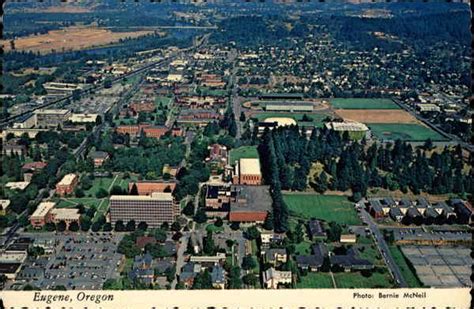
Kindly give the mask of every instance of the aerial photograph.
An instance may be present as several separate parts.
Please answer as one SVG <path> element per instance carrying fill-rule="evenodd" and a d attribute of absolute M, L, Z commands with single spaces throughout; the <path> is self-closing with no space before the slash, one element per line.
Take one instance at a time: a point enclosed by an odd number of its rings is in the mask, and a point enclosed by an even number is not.
<path fill-rule="evenodd" d="M 325 1 L 268 0 L 264 1 L 213 0 L 151 1 L 85 0 L 73 2 L 47 0 L 4 3 L 0 108 L 1 163 L 0 174 L 0 292 L 19 291 L 221 290 L 244 289 L 321 289 L 470 288 L 474 180 L 471 94 L 471 8 L 468 0 L 392 2 L 367 0 Z"/>

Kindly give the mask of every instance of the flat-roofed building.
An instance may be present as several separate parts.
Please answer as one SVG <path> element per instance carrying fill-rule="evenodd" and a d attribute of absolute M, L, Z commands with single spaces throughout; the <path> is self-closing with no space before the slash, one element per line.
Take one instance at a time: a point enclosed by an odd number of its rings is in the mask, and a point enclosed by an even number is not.
<path fill-rule="evenodd" d="M 262 181 L 262 176 L 260 167 L 260 163 L 258 158 L 241 158 L 235 168 L 235 172 L 233 180 L 234 184 L 249 185 L 261 185 Z"/>
<path fill-rule="evenodd" d="M 67 227 L 73 222 L 77 222 L 79 225 L 80 215 L 79 210 L 75 208 L 53 208 L 50 212 L 50 213 L 47 219 L 47 222 L 51 222 L 56 224 L 62 221 L 64 221 L 65 222 Z"/>
<path fill-rule="evenodd" d="M 51 210 L 55 207 L 55 203 L 53 202 L 41 202 L 37 207 L 33 214 L 30 217 L 30 222 L 34 229 L 35 228 L 42 228 L 48 221 L 48 217 L 50 213 Z"/>
<path fill-rule="evenodd" d="M 29 186 L 30 182 L 28 181 L 19 181 L 17 182 L 9 182 L 5 184 L 5 187 L 11 190 L 15 190 L 22 191 L 26 189 Z"/>
<path fill-rule="evenodd" d="M 77 84 L 69 83 L 49 82 L 43 84 L 44 89 L 47 91 L 48 95 L 53 96 L 57 96 L 70 95 L 72 94 L 74 90 L 81 90 L 82 86 Z"/>
<path fill-rule="evenodd" d="M 73 123 L 96 123 L 97 120 L 99 116 L 98 114 L 73 114 L 69 117 L 69 121 L 70 121 Z"/>
<path fill-rule="evenodd" d="M 235 222 L 252 223 L 260 223 L 264 222 L 272 205 L 272 200 L 270 195 L 269 186 L 247 186 L 237 185 L 231 187 L 230 210 L 229 217 L 229 221 Z"/>
<path fill-rule="evenodd" d="M 7 199 L 4 199 L 0 200 L 0 215 L 5 216 L 6 214 L 7 209 L 9 206 L 11 202 L 11 201 Z"/>
<path fill-rule="evenodd" d="M 282 102 L 260 102 L 261 106 L 263 103 L 265 106 L 265 110 L 267 111 L 271 111 L 294 112 L 312 112 L 314 108 L 314 103 L 310 102 L 296 101 L 286 101 Z"/>
<path fill-rule="evenodd" d="M 155 192 L 148 196 L 124 195 L 115 195 L 110 197 L 110 219 L 114 225 L 117 221 L 121 221 L 125 223 L 133 219 L 137 224 L 141 222 L 146 222 L 149 227 L 158 227 L 165 222 L 170 223 L 174 222 L 175 218 L 178 213 L 178 210 L 173 202 L 173 197 L 171 193 Z"/>
<path fill-rule="evenodd" d="M 150 195 L 155 192 L 173 192 L 176 187 L 176 182 L 152 181 L 138 181 L 136 182 L 129 182 L 128 189 L 129 193 L 133 195 L 134 187 L 135 185 L 138 195 L 143 196 Z"/>
<path fill-rule="evenodd" d="M 342 122 L 329 122 L 325 124 L 325 125 L 327 129 L 342 133 L 346 132 L 348 133 L 350 138 L 356 139 L 360 139 L 364 137 L 366 133 L 370 130 L 369 129 L 365 124 L 353 121 L 346 121 Z"/>
<path fill-rule="evenodd" d="M 70 173 L 64 176 L 61 181 L 57 183 L 56 188 L 56 193 L 61 196 L 64 196 L 73 193 L 74 190 L 78 182 L 78 176 L 75 174 Z"/>
<path fill-rule="evenodd" d="M 39 109 L 33 112 L 36 118 L 36 122 L 35 126 L 38 128 L 57 128 L 58 126 L 62 127 L 65 122 L 68 121 L 71 116 L 71 112 L 66 109 Z"/>

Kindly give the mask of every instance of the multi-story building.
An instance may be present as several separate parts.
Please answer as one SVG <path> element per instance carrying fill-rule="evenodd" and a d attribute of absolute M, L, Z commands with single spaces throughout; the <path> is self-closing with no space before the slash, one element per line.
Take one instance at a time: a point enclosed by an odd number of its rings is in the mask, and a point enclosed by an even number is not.
<path fill-rule="evenodd" d="M 75 208 L 54 208 L 52 209 L 51 209 L 48 216 L 47 217 L 47 222 L 51 222 L 56 224 L 62 221 L 64 221 L 65 222 L 67 227 L 73 222 L 77 222 L 79 225 L 80 215 L 79 210 Z"/>
<path fill-rule="evenodd" d="M 33 112 L 36 118 L 36 122 L 35 126 L 38 128 L 56 128 L 63 125 L 66 121 L 68 121 L 71 116 L 71 111 L 64 109 L 39 109 Z"/>
<path fill-rule="evenodd" d="M 131 195 L 138 195 L 143 196 L 150 195 L 155 192 L 173 192 L 176 187 L 176 182 L 151 181 L 138 181 L 136 182 L 130 182 L 128 186 L 128 190 Z M 135 191 L 134 187 L 136 187 L 136 191 L 135 193 L 131 191 Z"/>
<path fill-rule="evenodd" d="M 50 213 L 51 210 L 55 207 L 55 203 L 53 202 L 43 202 L 38 205 L 38 206 L 34 212 L 30 217 L 30 222 L 34 229 L 35 228 L 42 228 L 48 221 L 48 217 Z"/>
<path fill-rule="evenodd" d="M 73 193 L 74 190 L 78 182 L 78 176 L 74 174 L 66 174 L 62 179 L 56 186 L 56 193 L 61 196 L 64 196 Z"/>
<path fill-rule="evenodd" d="M 261 185 L 262 181 L 262 176 L 260 167 L 260 163 L 258 158 L 243 158 L 236 164 L 234 173 L 233 182 L 234 184 L 249 185 Z"/>
<path fill-rule="evenodd" d="M 269 186 L 245 186 L 240 185 L 236 186 L 232 186 L 231 191 L 229 221 L 247 223 L 260 223 L 264 222 L 272 206 L 272 201 L 269 190 Z"/>
<path fill-rule="evenodd" d="M 127 222 L 133 220 L 137 223 L 146 222 L 149 227 L 159 227 L 163 222 L 172 223 L 179 211 L 173 201 L 172 193 L 162 193 L 155 192 L 148 196 L 124 195 L 115 195 L 110 197 L 110 221 L 114 224 L 118 221 Z"/>

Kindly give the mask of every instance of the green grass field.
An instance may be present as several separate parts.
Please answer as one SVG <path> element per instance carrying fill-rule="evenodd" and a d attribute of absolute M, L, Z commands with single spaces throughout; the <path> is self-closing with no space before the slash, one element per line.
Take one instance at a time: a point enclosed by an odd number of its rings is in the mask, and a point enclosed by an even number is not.
<path fill-rule="evenodd" d="M 159 96 L 155 98 L 155 105 L 158 106 L 161 104 L 164 106 L 168 106 L 172 101 L 172 97 L 163 96 Z"/>
<path fill-rule="evenodd" d="M 310 241 L 306 240 L 300 243 L 295 245 L 295 254 L 304 255 L 310 255 L 311 253 L 311 247 L 312 243 Z"/>
<path fill-rule="evenodd" d="M 101 188 L 105 189 L 108 192 L 109 188 L 113 182 L 115 177 L 97 177 L 93 180 L 93 184 L 90 189 L 85 191 L 85 195 L 88 197 L 95 197 L 96 192 Z"/>
<path fill-rule="evenodd" d="M 289 208 L 291 215 L 308 219 L 313 217 L 319 219 L 329 221 L 334 221 L 343 224 L 353 225 L 362 224 L 351 202 L 344 196 L 327 195 L 307 194 L 284 194 L 284 199 Z"/>
<path fill-rule="evenodd" d="M 401 108 L 392 101 L 393 100 L 387 99 L 365 98 L 337 98 L 329 100 L 332 106 L 337 109 L 399 109 Z"/>
<path fill-rule="evenodd" d="M 242 158 L 259 158 L 258 152 L 256 146 L 243 146 L 238 148 L 230 150 L 230 164 L 234 164 L 235 161 L 237 161 Z"/>
<path fill-rule="evenodd" d="M 95 206 L 98 207 L 101 202 L 101 200 L 100 199 L 92 198 L 69 198 L 67 199 L 60 199 L 57 204 L 58 209 L 59 208 L 73 208 L 79 204 L 82 204 L 87 207 Z"/>
<path fill-rule="evenodd" d="M 303 125 L 314 125 L 318 127 L 322 127 L 324 119 L 330 115 L 324 114 L 303 113 L 275 112 L 265 112 L 259 113 L 251 116 L 251 118 L 257 119 L 259 121 L 263 121 L 267 118 L 278 117 L 290 118 L 295 120 L 298 124 Z M 313 120 L 303 122 L 302 119 L 305 114 Z"/>
<path fill-rule="evenodd" d="M 358 272 L 352 272 L 348 273 L 335 273 L 334 275 L 337 287 L 338 288 L 388 288 L 393 287 L 393 284 L 389 282 L 390 276 L 388 273 L 381 274 L 376 272 L 374 272 L 371 276 L 367 278 L 363 276 Z"/>
<path fill-rule="evenodd" d="M 318 273 L 310 272 L 305 276 L 301 276 L 301 282 L 296 283 L 296 288 L 302 289 L 307 288 L 333 288 L 333 284 L 332 282 L 331 275 L 328 273 Z"/>
<path fill-rule="evenodd" d="M 401 251 L 398 246 L 390 245 L 389 248 L 390 252 L 392 256 L 399 268 L 403 276 L 407 283 L 410 288 L 417 288 L 422 287 L 422 283 L 420 281 L 417 277 L 409 267 L 402 252 Z"/>
<path fill-rule="evenodd" d="M 224 89 L 212 89 L 208 87 L 204 87 L 200 86 L 197 88 L 200 90 L 200 94 L 202 95 L 219 96 L 225 96 L 227 95 L 227 91 Z"/>
<path fill-rule="evenodd" d="M 446 138 L 429 128 L 422 125 L 416 124 L 367 124 L 371 131 L 377 138 L 382 140 L 385 139 L 396 140 L 398 139 L 406 141 L 423 141 L 429 138 L 433 140 L 439 140 L 443 141 L 447 140 Z"/>

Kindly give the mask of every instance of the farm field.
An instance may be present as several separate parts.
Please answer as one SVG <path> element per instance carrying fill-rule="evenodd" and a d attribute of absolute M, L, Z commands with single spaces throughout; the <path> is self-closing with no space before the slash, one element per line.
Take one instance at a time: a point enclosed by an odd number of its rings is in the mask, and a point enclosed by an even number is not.
<path fill-rule="evenodd" d="M 403 110 L 394 110 L 372 109 L 365 110 L 355 109 L 340 109 L 336 110 L 336 114 L 345 120 L 351 120 L 363 123 L 403 123 L 412 123 L 416 124 L 420 122 L 413 116 L 407 112 Z"/>
<path fill-rule="evenodd" d="M 258 120 L 259 121 L 263 121 L 268 118 L 273 118 L 277 117 L 290 118 L 295 120 L 301 125 L 307 124 L 311 124 L 319 127 L 323 127 L 323 120 L 329 116 L 328 114 L 318 113 L 319 114 L 307 113 L 301 113 L 279 112 L 262 112 L 254 114 L 250 117 Z M 303 116 L 306 115 L 313 120 L 307 121 L 303 121 Z"/>
<path fill-rule="evenodd" d="M 336 109 L 392 109 L 396 110 L 401 108 L 389 99 L 367 98 L 336 98 L 329 100 L 330 104 Z"/>
<path fill-rule="evenodd" d="M 230 150 L 230 163 L 232 164 L 236 161 L 242 158 L 259 158 L 259 155 L 256 146 L 243 146 L 238 148 Z"/>
<path fill-rule="evenodd" d="M 378 139 L 383 140 L 396 140 L 398 139 L 406 141 L 424 141 L 429 138 L 435 141 L 444 141 L 447 139 L 438 133 L 434 131 L 429 128 L 419 124 L 409 124 L 379 123 L 369 123 L 368 126 L 372 132 Z"/>
<path fill-rule="evenodd" d="M 117 42 L 121 39 L 130 38 L 135 38 L 153 33 L 153 31 L 116 32 L 113 32 L 107 29 L 96 27 L 79 27 L 73 26 L 58 30 L 52 30 L 45 34 L 23 37 L 19 38 L 14 41 L 16 51 L 27 51 L 38 52 L 41 54 L 46 54 L 50 53 L 86 49 L 92 47 L 105 45 Z M 11 51 L 11 47 L 8 41 L 1 40 L 0 44 L 3 45 L 6 52 Z"/>
<path fill-rule="evenodd" d="M 417 288 L 422 287 L 422 285 L 420 281 L 417 277 L 416 275 L 409 267 L 406 260 L 398 246 L 393 245 L 389 245 L 389 249 L 392 256 L 399 268 L 404 278 L 408 284 L 409 288 Z"/>
<path fill-rule="evenodd" d="M 310 272 L 305 276 L 301 276 L 301 282 L 296 283 L 296 288 L 304 289 L 305 288 L 333 288 L 333 285 L 332 281 L 331 276 L 329 273 L 318 273 Z"/>
<path fill-rule="evenodd" d="M 334 275 L 337 287 L 338 288 L 389 288 L 394 286 L 389 282 L 390 276 L 388 273 L 381 274 L 375 271 L 369 278 L 363 276 L 358 272 L 351 272 L 349 273 L 335 273 Z"/>
<path fill-rule="evenodd" d="M 333 221 L 341 224 L 356 225 L 361 223 L 359 218 L 351 202 L 344 196 L 308 194 L 288 194 L 288 193 L 283 196 L 292 216 L 308 219 L 313 217 L 319 219 L 327 221 Z"/>

